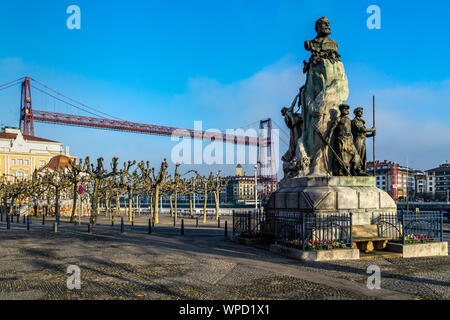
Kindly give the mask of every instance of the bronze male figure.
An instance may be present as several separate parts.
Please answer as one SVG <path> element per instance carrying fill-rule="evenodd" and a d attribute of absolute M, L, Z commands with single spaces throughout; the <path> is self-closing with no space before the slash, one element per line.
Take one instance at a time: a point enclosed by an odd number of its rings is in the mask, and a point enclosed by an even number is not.
<path fill-rule="evenodd" d="M 362 118 L 363 114 L 363 108 L 359 107 L 354 110 L 355 118 L 351 122 L 351 129 L 353 137 L 354 144 L 357 151 L 360 157 L 361 161 L 361 168 L 365 173 L 367 164 L 366 145 L 366 137 L 371 137 L 375 136 L 376 132 L 376 128 L 365 128 L 365 122 Z"/>
<path fill-rule="evenodd" d="M 336 61 L 340 61 L 340 56 L 337 51 L 338 49 L 338 44 L 327 36 L 331 35 L 330 22 L 326 17 L 322 17 L 317 20 L 315 26 L 315 30 L 317 33 L 317 37 L 310 41 L 305 41 L 304 46 L 306 50 L 311 52 L 311 56 L 308 62 L 304 61 L 304 67 L 303 71 L 304 73 L 308 72 L 311 64 L 317 64 L 324 59 L 328 59 L 331 63 L 335 63 Z"/>
<path fill-rule="evenodd" d="M 350 107 L 345 104 L 340 104 L 339 109 L 341 114 L 334 125 L 332 133 L 334 138 L 333 148 L 340 159 L 335 159 L 333 166 L 333 174 L 336 176 L 344 176 L 351 175 L 355 176 L 364 174 L 361 167 L 361 162 L 352 138 L 351 125 L 351 121 L 348 116 Z"/>

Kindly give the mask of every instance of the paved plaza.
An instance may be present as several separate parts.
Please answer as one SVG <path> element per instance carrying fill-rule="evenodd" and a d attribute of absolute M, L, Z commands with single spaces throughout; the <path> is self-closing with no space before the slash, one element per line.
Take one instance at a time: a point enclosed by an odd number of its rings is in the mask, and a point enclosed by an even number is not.
<path fill-rule="evenodd" d="M 185 234 L 180 234 L 180 219 L 175 229 L 169 216 L 161 216 L 161 225 L 156 226 L 151 235 L 147 233 L 148 216 L 137 217 L 134 228 L 126 222 L 125 232 L 120 234 L 120 219 L 116 218 L 115 226 L 111 227 L 108 218 L 100 218 L 91 235 L 87 231 L 87 225 L 74 226 L 62 221 L 57 234 L 52 231 L 52 222 L 50 218 L 43 227 L 40 219 L 34 218 L 29 232 L 23 223 L 13 222 L 11 230 L 6 230 L 5 220 L 0 225 L 0 299 L 212 299 L 425 299 L 450 299 L 450 257 L 442 257 L 403 259 L 399 258 L 332 262 L 301 262 L 273 254 L 263 248 L 251 247 L 237 244 L 224 237 L 224 216 L 218 229 L 216 220 L 209 220 L 205 226 L 201 222 L 197 229 L 194 219 L 184 218 Z M 81 289 L 68 290 L 66 268 L 71 265 L 77 265 L 81 271 Z M 381 289 L 367 289 L 367 267 L 375 264 L 381 268 Z M 231 236 L 231 218 L 228 218 L 228 235 Z"/>

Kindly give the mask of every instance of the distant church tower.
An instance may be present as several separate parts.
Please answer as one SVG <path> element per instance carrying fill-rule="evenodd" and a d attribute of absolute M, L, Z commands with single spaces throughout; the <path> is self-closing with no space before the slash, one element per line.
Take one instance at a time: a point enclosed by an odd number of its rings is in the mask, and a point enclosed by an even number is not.
<path fill-rule="evenodd" d="M 239 163 L 236 167 L 236 176 L 240 176 L 238 177 L 242 176 L 242 167 Z"/>

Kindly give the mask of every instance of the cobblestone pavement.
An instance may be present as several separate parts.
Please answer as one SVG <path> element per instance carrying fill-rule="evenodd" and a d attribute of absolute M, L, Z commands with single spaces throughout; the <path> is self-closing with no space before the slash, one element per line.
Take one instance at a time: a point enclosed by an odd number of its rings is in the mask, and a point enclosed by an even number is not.
<path fill-rule="evenodd" d="M 62 222 L 57 233 L 51 231 L 52 221 L 48 221 L 44 227 L 36 217 L 29 232 L 22 223 L 12 223 L 12 230 L 7 230 L 4 221 L 0 225 L 0 299 L 450 299 L 450 257 L 402 259 L 385 259 L 350 261 L 304 263 L 276 255 L 262 249 L 240 245 L 225 239 L 223 225 L 218 229 L 216 221 L 209 221 L 206 226 L 195 227 L 195 220 L 185 219 L 185 236 L 180 235 L 179 223 L 176 229 L 169 217 L 162 217 L 162 224 L 154 229 L 151 235 L 146 232 L 147 217 L 139 217 L 132 229 L 128 222 L 124 233 L 120 233 L 119 218 L 112 229 L 109 221 L 102 217 L 92 234 L 87 234 L 87 225 L 75 226 Z M 378 265 L 381 270 L 381 289 L 369 290 L 366 285 L 368 276 L 366 270 L 369 265 Z M 78 265 L 81 271 L 81 290 L 67 290 L 68 265 Z"/>

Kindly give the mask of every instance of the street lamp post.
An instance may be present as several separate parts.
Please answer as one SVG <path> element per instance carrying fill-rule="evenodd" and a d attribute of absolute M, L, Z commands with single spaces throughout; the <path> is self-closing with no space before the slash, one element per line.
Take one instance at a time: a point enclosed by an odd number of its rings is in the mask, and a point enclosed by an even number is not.
<path fill-rule="evenodd" d="M 257 185 L 257 173 L 258 165 L 256 164 L 254 165 L 255 173 L 255 179 L 254 183 L 255 187 L 254 186 L 255 202 L 255 209 L 258 209 L 258 202 Z"/>

